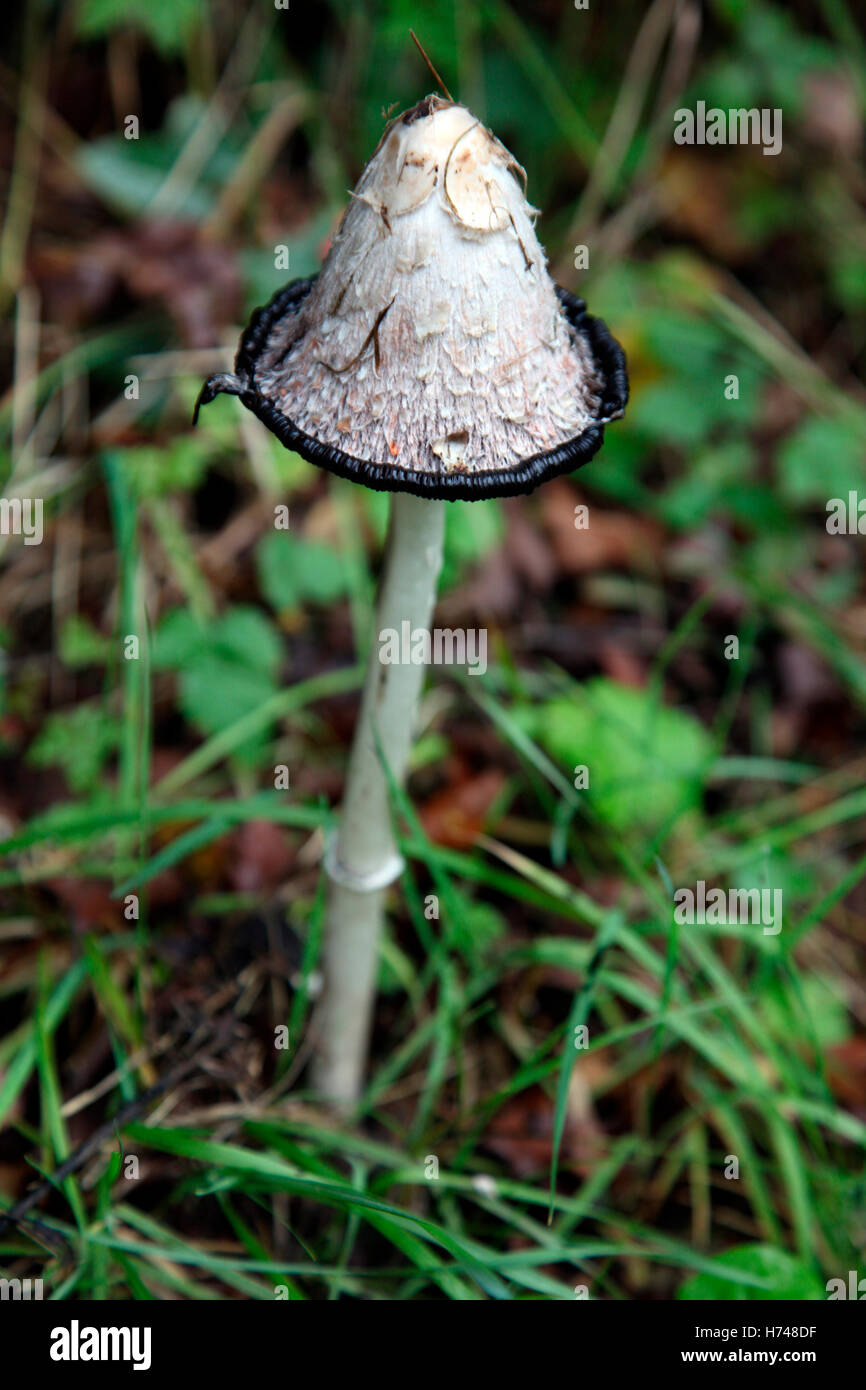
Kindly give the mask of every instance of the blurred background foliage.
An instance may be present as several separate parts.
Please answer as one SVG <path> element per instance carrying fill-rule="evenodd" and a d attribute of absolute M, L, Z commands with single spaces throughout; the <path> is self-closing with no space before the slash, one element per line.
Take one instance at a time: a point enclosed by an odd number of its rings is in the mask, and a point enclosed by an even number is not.
<path fill-rule="evenodd" d="M 287 7 L 224 0 L 26 0 L 9 27 L 1 106 L 4 497 L 45 498 L 45 542 L 0 536 L 0 808 L 5 836 L 0 874 L 0 1192 L 7 1207 L 26 1196 L 34 1173 L 70 1168 L 0 1240 L 4 1268 L 44 1275 L 56 1298 L 272 1298 L 275 1284 L 295 1298 L 572 1298 L 578 1284 L 601 1298 L 824 1297 L 824 1281 L 856 1267 L 866 1235 L 866 1039 L 863 750 L 866 618 L 861 538 L 827 533 L 827 502 L 866 489 L 866 191 L 862 166 L 866 41 L 854 3 L 657 0 L 650 4 L 358 1 Z M 315 1026 L 323 837 L 340 794 L 387 517 L 387 497 L 329 479 L 281 446 L 227 397 L 189 424 L 201 378 L 229 365 L 246 314 L 289 279 L 314 274 L 385 121 L 431 89 L 410 26 L 456 96 L 492 127 L 525 168 L 553 274 L 607 320 L 628 352 L 633 400 L 590 468 L 509 503 L 449 504 L 441 621 L 489 630 L 492 666 L 483 680 L 436 670 L 424 705 L 411 794 L 396 807 L 411 872 L 392 904 L 369 1090 L 354 1123 L 337 1128 L 302 1089 Z M 672 888 L 697 882 L 784 889 L 785 925 L 778 938 L 747 926 L 674 927 Z M 673 111 L 696 105 L 782 108 L 783 150 L 675 145 Z M 116 1125 L 125 1149 L 142 1157 L 138 1182 L 119 1172 Z M 587 1052 L 571 1046 L 581 1023 L 592 1024 Z M 278 765 L 290 768 L 290 792 L 273 789 Z M 291 528 L 274 530 L 274 507 L 286 504 Z"/>

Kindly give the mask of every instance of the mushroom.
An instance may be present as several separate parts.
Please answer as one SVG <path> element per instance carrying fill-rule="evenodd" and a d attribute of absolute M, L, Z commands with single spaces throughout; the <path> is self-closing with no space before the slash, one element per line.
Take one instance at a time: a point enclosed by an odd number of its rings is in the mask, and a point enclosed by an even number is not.
<path fill-rule="evenodd" d="M 393 494 L 385 566 L 377 608 L 377 632 L 429 629 L 441 563 L 446 501 L 518 495 L 587 462 L 602 444 L 605 424 L 622 416 L 629 393 L 624 354 L 602 321 L 587 315 L 584 303 L 552 282 L 533 226 L 536 213 L 525 198 L 526 174 L 505 147 L 463 106 L 433 94 L 390 122 L 362 174 L 319 276 L 290 284 L 254 315 L 240 342 L 234 373 L 211 375 L 202 388 L 196 411 L 222 391 L 234 394 L 288 447 L 332 473 Z M 325 982 L 312 1080 L 320 1094 L 338 1104 L 350 1104 L 358 1098 L 364 1073 L 386 890 L 404 868 L 391 828 L 389 777 L 399 785 L 405 774 L 424 669 L 416 664 L 383 664 L 375 642 L 370 656 L 337 833 L 327 846 L 325 862 L 330 881 L 325 930 Z"/>

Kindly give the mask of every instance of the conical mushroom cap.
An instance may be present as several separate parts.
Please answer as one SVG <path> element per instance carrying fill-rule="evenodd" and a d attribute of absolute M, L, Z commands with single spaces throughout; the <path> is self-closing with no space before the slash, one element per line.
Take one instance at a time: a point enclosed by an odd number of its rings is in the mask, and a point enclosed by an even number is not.
<path fill-rule="evenodd" d="M 583 302 L 554 285 L 534 229 L 535 212 L 526 201 L 524 172 L 503 145 L 465 108 L 433 95 L 391 122 L 357 185 L 319 276 L 290 285 L 254 315 L 241 341 L 234 373 L 211 377 L 202 390 L 200 404 L 224 390 L 238 395 L 283 442 L 313 463 L 376 488 L 449 499 L 528 492 L 542 480 L 585 463 L 602 443 L 604 424 L 623 415 L 628 392 L 624 355 L 601 321 L 587 316 Z"/>

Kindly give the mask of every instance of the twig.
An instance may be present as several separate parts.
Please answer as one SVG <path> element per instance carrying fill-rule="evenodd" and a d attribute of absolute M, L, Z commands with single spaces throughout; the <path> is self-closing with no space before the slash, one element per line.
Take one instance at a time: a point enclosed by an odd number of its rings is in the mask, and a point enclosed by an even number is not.
<path fill-rule="evenodd" d="M 438 86 L 441 88 L 448 100 L 453 102 L 454 99 L 441 77 L 433 65 L 430 59 L 417 37 L 414 31 L 410 28 L 409 33 Z"/>

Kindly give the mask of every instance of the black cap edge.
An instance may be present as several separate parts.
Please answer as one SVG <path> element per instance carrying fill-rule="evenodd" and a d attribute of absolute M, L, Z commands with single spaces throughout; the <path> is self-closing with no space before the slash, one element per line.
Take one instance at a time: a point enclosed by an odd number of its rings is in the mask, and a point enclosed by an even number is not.
<path fill-rule="evenodd" d="M 490 497 L 505 497 L 528 493 L 547 480 L 584 466 L 602 446 L 605 424 L 623 415 L 629 394 L 625 354 L 603 321 L 586 313 L 584 302 L 557 285 L 556 290 L 569 324 L 587 340 L 605 381 L 600 408 L 600 421 L 557 447 L 530 456 L 515 468 L 486 471 L 482 474 L 436 474 L 390 465 L 384 466 L 352 456 L 305 433 L 255 387 L 255 364 L 275 321 L 288 312 L 297 310 L 314 282 L 314 278 L 292 282 L 253 314 L 241 340 L 235 363 L 235 375 L 215 374 L 205 381 L 196 404 L 194 423 L 201 405 L 207 404 L 223 391 L 237 396 L 285 446 L 325 470 L 378 491 L 405 492 L 428 499 L 477 501 Z"/>

